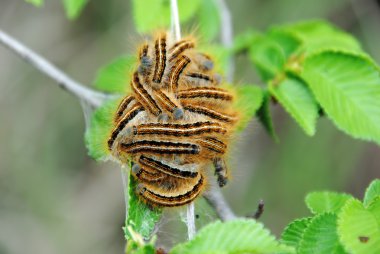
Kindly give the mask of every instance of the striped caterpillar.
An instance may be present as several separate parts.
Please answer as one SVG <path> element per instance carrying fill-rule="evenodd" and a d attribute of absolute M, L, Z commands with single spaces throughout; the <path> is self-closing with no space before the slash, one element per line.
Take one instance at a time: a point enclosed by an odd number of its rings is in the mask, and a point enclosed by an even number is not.
<path fill-rule="evenodd" d="M 237 119 L 236 114 L 231 108 L 233 97 L 228 91 L 219 87 L 220 76 L 213 72 L 213 63 L 209 56 L 196 51 L 194 39 L 186 38 L 175 43 L 168 33 L 159 33 L 151 43 L 144 43 L 139 49 L 139 65 L 133 73 L 130 85 L 133 93 L 122 99 L 114 116 L 114 127 L 108 138 L 108 148 L 113 156 L 124 164 L 132 160 L 132 175 L 139 183 L 136 189 L 137 195 L 144 201 L 153 206 L 166 207 L 182 206 L 189 203 L 201 194 L 207 184 L 207 171 L 210 165 L 214 165 L 218 183 L 221 188 L 227 183 L 228 173 L 224 159 L 233 127 Z"/>

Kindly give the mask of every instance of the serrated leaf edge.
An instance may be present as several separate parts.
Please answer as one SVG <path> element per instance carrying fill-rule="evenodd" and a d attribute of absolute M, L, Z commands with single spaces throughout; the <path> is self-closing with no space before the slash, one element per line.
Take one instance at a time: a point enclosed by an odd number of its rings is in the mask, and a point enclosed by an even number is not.
<path fill-rule="evenodd" d="M 312 194 L 319 193 L 328 194 L 345 195 L 345 196 L 353 198 L 353 196 L 347 193 L 343 192 L 337 192 L 324 190 L 322 191 L 313 191 L 308 193 L 305 198 L 305 203 L 307 207 L 312 213 L 316 215 L 321 214 L 314 210 L 307 201 L 309 196 L 310 197 Z M 345 205 L 346 204 L 342 205 L 345 206 Z"/>

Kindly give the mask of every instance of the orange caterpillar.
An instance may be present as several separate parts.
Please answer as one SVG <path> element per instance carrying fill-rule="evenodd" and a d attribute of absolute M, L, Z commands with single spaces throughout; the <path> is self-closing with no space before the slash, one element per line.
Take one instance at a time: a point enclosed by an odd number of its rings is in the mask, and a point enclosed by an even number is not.
<path fill-rule="evenodd" d="M 132 76 L 131 82 L 132 94 L 122 99 L 114 118 L 114 128 L 108 140 L 108 147 L 113 156 L 123 163 L 127 163 L 128 159 L 133 159 L 132 174 L 139 183 L 136 191 L 143 201 L 155 206 L 166 207 L 180 206 L 189 203 L 199 196 L 206 185 L 206 171 L 213 164 L 220 188 L 227 183 L 227 170 L 224 158 L 234 124 L 237 120 L 236 115 L 231 108 L 233 97 L 228 91 L 218 87 L 220 80 L 219 75 L 213 72 L 213 63 L 209 57 L 195 50 L 195 41 L 189 37 L 175 43 L 167 33 L 159 33 L 152 43 L 146 43 L 141 46 L 139 53 L 139 65 Z"/>

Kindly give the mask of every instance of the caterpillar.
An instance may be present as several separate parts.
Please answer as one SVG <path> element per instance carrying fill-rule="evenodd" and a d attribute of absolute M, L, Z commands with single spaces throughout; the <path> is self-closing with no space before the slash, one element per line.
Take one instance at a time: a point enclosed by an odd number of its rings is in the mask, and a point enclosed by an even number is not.
<path fill-rule="evenodd" d="M 135 192 L 141 200 L 153 206 L 164 207 L 173 207 L 185 205 L 195 200 L 205 189 L 208 182 L 210 168 L 214 167 L 218 185 L 222 187 L 228 182 L 228 172 L 225 160 L 227 150 L 234 126 L 237 120 L 237 114 L 231 109 L 234 97 L 229 91 L 220 87 L 220 75 L 213 71 L 214 63 L 209 56 L 197 51 L 195 39 L 187 38 L 175 42 L 169 33 L 161 32 L 156 35 L 151 42 L 146 42 L 139 48 L 138 57 L 138 65 L 132 75 L 130 85 L 132 93 L 122 99 L 114 115 L 113 129 L 108 138 L 108 148 L 112 156 L 125 165 L 130 159 L 133 165 L 130 173 L 138 182 Z"/>

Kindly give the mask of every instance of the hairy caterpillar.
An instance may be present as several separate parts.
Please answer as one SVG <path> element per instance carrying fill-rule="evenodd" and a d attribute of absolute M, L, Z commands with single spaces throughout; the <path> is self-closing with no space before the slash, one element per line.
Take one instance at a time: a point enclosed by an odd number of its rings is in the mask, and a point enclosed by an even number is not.
<path fill-rule="evenodd" d="M 114 116 L 114 127 L 108 138 L 108 149 L 115 158 L 125 164 L 130 158 L 133 162 L 132 173 L 139 183 L 136 192 L 142 200 L 154 206 L 167 207 L 180 206 L 191 202 L 202 193 L 207 183 L 207 176 L 206 171 L 213 164 L 219 186 L 223 187 L 227 183 L 228 173 L 224 159 L 233 127 L 237 120 L 237 114 L 230 108 L 234 97 L 229 91 L 219 87 L 220 75 L 213 72 L 213 62 L 210 57 L 197 51 L 195 42 L 191 37 L 175 42 L 168 33 L 158 33 L 151 43 L 144 43 L 139 50 L 139 65 L 133 73 L 130 85 L 133 93 L 122 99 Z"/>

